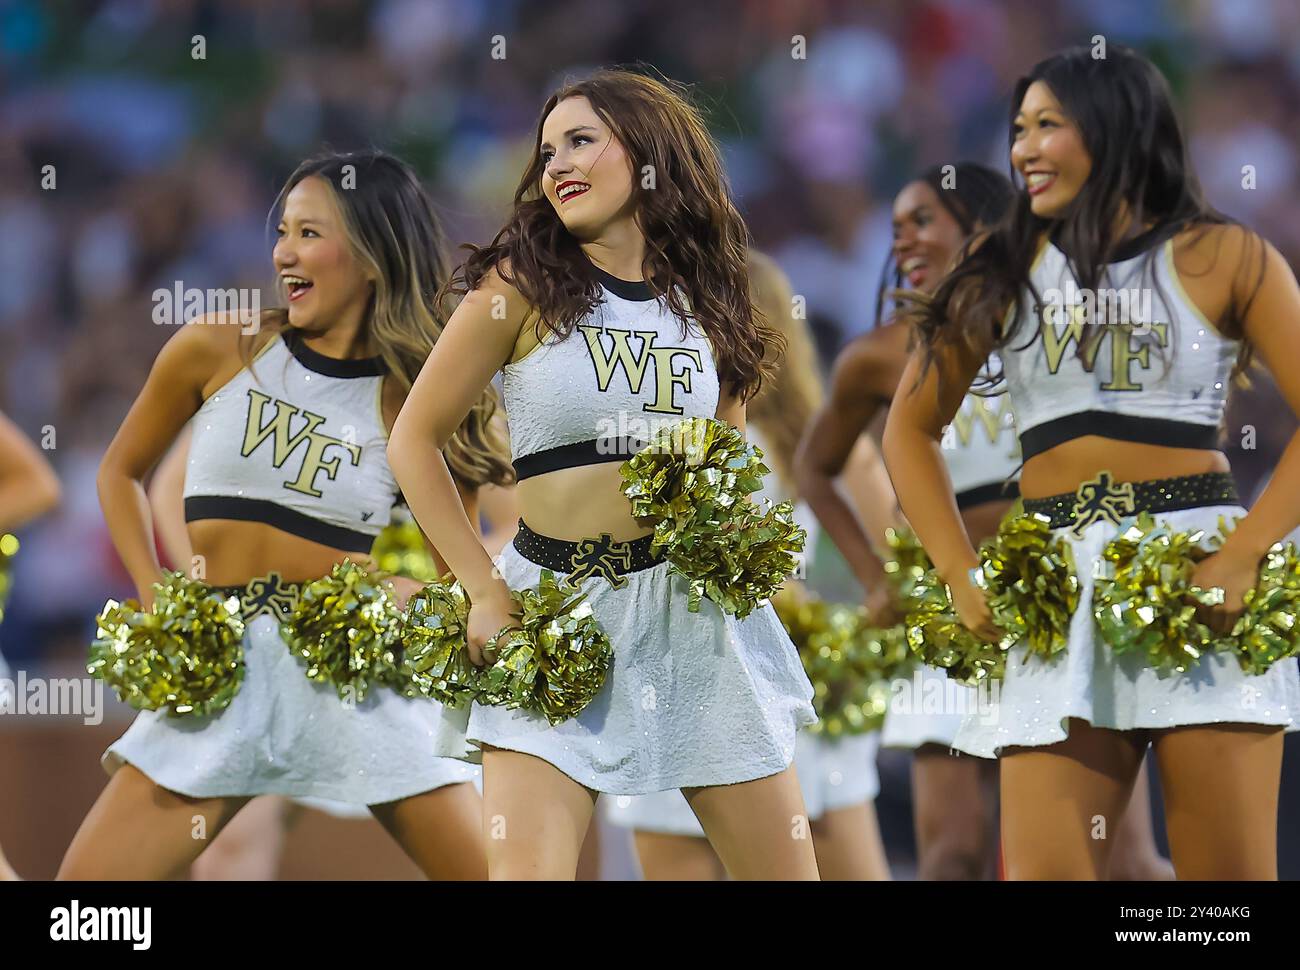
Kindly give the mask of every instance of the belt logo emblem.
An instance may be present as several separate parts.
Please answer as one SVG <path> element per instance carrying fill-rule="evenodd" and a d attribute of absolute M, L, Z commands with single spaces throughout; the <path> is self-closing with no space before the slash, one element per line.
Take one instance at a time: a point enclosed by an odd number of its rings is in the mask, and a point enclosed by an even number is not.
<path fill-rule="evenodd" d="M 627 584 L 627 579 L 616 571 L 620 565 L 624 571 L 631 569 L 632 553 L 628 542 L 613 542 L 611 533 L 601 533 L 599 539 L 582 539 L 578 544 L 578 551 L 569 558 L 573 569 L 568 578 L 570 582 L 576 583 L 593 575 L 601 575 L 616 589 L 621 588 Z"/>
<path fill-rule="evenodd" d="M 285 619 L 293 609 L 298 599 L 294 585 L 284 585 L 278 572 L 271 572 L 266 577 L 250 580 L 240 598 L 244 621 L 248 622 L 263 614 L 269 615 L 277 619 Z"/>
<path fill-rule="evenodd" d="M 1103 520 L 1119 526 L 1122 519 L 1135 513 L 1135 501 L 1132 483 L 1115 484 L 1109 471 L 1101 471 L 1096 478 L 1080 484 L 1076 491 L 1076 500 L 1072 508 L 1075 523 L 1072 530 L 1076 537 L 1081 537 L 1084 530 L 1090 525 Z"/>

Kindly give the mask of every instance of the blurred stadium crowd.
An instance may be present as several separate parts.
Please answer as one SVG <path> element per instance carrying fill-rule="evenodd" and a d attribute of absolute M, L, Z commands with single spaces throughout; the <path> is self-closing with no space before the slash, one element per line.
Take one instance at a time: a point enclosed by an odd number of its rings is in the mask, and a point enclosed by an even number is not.
<path fill-rule="evenodd" d="M 24 533 L 13 603 L 2 632 L 4 652 L 21 667 L 52 660 L 81 664 L 94 615 L 106 596 L 127 592 L 99 512 L 94 483 L 97 461 L 170 330 L 151 321 L 155 288 L 262 286 L 270 281 L 267 207 L 296 162 L 320 148 L 383 147 L 413 162 L 426 178 L 453 243 L 485 241 L 498 226 L 526 160 L 540 103 L 560 79 L 599 65 L 641 62 L 695 87 L 725 148 L 735 188 L 757 244 L 777 257 L 805 298 L 824 364 L 849 336 L 873 325 L 875 293 L 889 245 L 891 195 L 925 164 L 966 158 L 1006 167 L 1006 99 L 1015 78 L 1045 53 L 1098 36 L 1144 48 L 1170 77 L 1193 135 L 1193 154 L 1212 202 L 1259 229 L 1295 261 L 1300 252 L 1300 6 L 1289 0 L 908 0 L 713 2 L 709 0 L 483 0 L 229 0 L 113 0 L 72 4 L 0 0 L 0 408 L 48 447 L 66 487 L 63 509 Z M 1290 432 L 1264 382 L 1235 412 L 1238 425 L 1259 410 L 1258 449 L 1233 460 L 1264 467 Z M 1253 166 L 1254 188 L 1243 188 L 1243 166 Z"/>

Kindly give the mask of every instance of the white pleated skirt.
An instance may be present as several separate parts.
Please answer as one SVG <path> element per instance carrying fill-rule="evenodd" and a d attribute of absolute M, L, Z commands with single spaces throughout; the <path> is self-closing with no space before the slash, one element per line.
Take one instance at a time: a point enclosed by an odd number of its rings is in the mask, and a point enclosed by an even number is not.
<path fill-rule="evenodd" d="M 110 774 L 129 762 L 161 787 L 192 797 L 279 795 L 325 799 L 357 806 L 389 802 L 474 778 L 476 767 L 457 758 L 476 758 L 463 739 L 463 718 L 431 701 L 406 699 L 387 688 L 373 688 L 362 702 L 345 706 L 332 686 L 312 683 L 280 637 L 278 620 L 264 614 L 247 623 L 244 642 L 246 671 L 239 691 L 227 709 L 208 717 L 171 717 L 159 712 L 141 711 L 125 734 L 108 749 L 101 762 Z"/>
<path fill-rule="evenodd" d="M 1092 614 L 1093 568 L 1105 544 L 1121 530 L 1114 523 L 1098 522 L 1088 527 L 1078 539 L 1067 529 L 1056 530 L 1070 542 L 1081 583 L 1080 603 L 1072 619 L 1067 649 L 1052 659 L 1026 658 L 1021 647 L 1012 647 L 1004 679 L 964 718 L 952 745 L 956 750 L 990 759 L 1009 746 L 1040 747 L 1065 740 L 1070 717 L 1098 727 L 1119 730 L 1151 729 L 1224 723 L 1244 723 L 1281 726 L 1289 731 L 1300 728 L 1300 677 L 1294 657 L 1274 666 L 1263 675 L 1246 675 L 1233 657 L 1209 654 L 1186 674 L 1162 675 L 1145 665 L 1139 655 L 1114 655 L 1097 632 Z M 1229 520 L 1246 512 L 1240 505 L 1220 505 L 1153 514 L 1157 521 L 1175 530 L 1206 529 L 1206 543 L 1218 530 L 1219 516 Z"/>
<path fill-rule="evenodd" d="M 803 730 L 796 738 L 794 761 L 808 819 L 816 820 L 829 811 L 867 804 L 879 794 L 879 778 L 875 761 L 880 743 L 879 731 L 832 740 Z M 704 830 L 679 789 L 643 795 L 607 797 L 600 799 L 605 819 L 614 825 L 640 831 L 683 836 L 704 837 Z"/>
<path fill-rule="evenodd" d="M 599 574 L 580 581 L 597 620 L 612 642 L 614 656 L 604 686 L 590 704 L 575 717 L 552 726 L 540 714 L 472 704 L 466 734 L 471 743 L 527 753 L 543 759 L 580 784 L 600 792 L 625 795 L 744 782 L 776 774 L 791 764 L 798 730 L 815 722 L 813 691 L 795 649 L 769 603 L 740 620 L 725 614 L 706 598 L 697 614 L 687 611 L 687 584 L 664 563 L 625 574 L 626 585 L 616 590 Z M 511 589 L 537 586 L 542 569 L 509 543 L 498 558 L 496 566 Z"/>

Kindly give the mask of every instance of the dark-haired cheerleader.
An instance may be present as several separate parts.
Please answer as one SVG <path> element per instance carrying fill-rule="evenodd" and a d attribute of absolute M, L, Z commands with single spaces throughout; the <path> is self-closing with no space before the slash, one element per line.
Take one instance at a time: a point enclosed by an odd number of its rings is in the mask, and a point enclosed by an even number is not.
<path fill-rule="evenodd" d="M 602 686 L 587 706 L 558 724 L 530 711 L 474 704 L 466 735 L 483 748 L 485 819 L 498 830 L 486 841 L 492 878 L 572 878 L 598 792 L 628 795 L 681 788 L 726 867 L 737 878 L 815 879 L 818 871 L 806 827 L 791 824 L 805 812 L 791 764 L 797 730 L 815 719 L 811 689 L 794 647 L 768 603 L 738 620 L 706 597 L 693 612 L 688 583 L 652 545 L 653 532 L 637 520 L 621 487 L 620 466 L 657 428 L 687 419 L 719 419 L 744 432 L 746 400 L 757 390 L 771 331 L 756 322 L 748 294 L 746 230 L 726 187 L 718 150 L 697 112 L 670 86 L 630 72 L 608 71 L 560 90 L 546 102 L 510 220 L 491 245 L 476 250 L 461 272 L 466 296 L 450 320 L 396 423 L 388 453 L 416 519 L 470 595 L 469 645 L 476 662 L 497 634 L 516 625 L 514 590 L 536 587 L 547 569 L 578 584 L 614 653 Z M 519 533 L 493 566 L 466 517 L 442 514 L 456 497 L 439 449 L 498 370 L 502 371 L 522 520 Z"/>
<path fill-rule="evenodd" d="M 1000 757 L 1005 862 L 1011 879 L 1098 878 L 1107 872 L 1113 828 L 1128 801 L 1148 743 L 1159 765 L 1174 866 L 1182 879 L 1276 879 L 1277 806 L 1283 730 L 1296 727 L 1296 660 L 1245 654 L 1240 639 L 1221 652 L 1202 646 L 1229 633 L 1271 545 L 1300 524 L 1300 445 L 1293 439 L 1271 482 L 1248 515 L 1239 503 L 1217 440 L 1233 366 L 1254 350 L 1270 369 L 1293 408 L 1300 413 L 1300 289 L 1282 257 L 1259 236 L 1214 212 L 1201 197 L 1165 80 L 1140 54 L 1112 45 L 1102 59 L 1081 47 L 1041 61 L 1017 86 L 1010 114 L 1011 161 L 1024 183 L 1008 218 L 980 238 L 933 294 L 912 298 L 904 314 L 923 335 L 889 413 L 884 452 L 901 501 L 967 629 L 986 642 L 1000 638 L 989 603 L 970 575 L 979 561 L 960 517 L 943 460 L 940 437 L 991 351 L 1000 355 L 1020 432 L 1024 510 L 1051 523 L 1039 564 L 1057 563 L 1052 582 L 1021 606 L 1037 611 L 1038 625 L 1005 655 L 1005 675 L 989 716 L 965 718 L 953 746 L 970 754 Z M 1210 556 L 1183 555 L 1193 587 L 1223 590 L 1222 604 L 1198 603 L 1200 627 L 1158 602 L 1144 603 L 1140 617 L 1114 573 L 1122 530 L 1144 526 L 1143 512 L 1172 544 L 1181 532 Z M 1059 611 L 1077 582 L 1075 612 Z M 1142 639 L 1152 622 L 1165 634 L 1151 642 Z M 1225 537 L 1219 517 L 1240 519 Z M 1093 575 L 1109 543 L 1114 555 Z"/>
<path fill-rule="evenodd" d="M 431 878 L 482 878 L 479 800 L 464 763 L 432 756 L 435 749 L 463 746 L 463 733 L 438 705 L 377 684 L 345 704 L 335 684 L 313 682 L 283 639 L 281 623 L 291 616 L 304 584 L 327 574 L 346 558 L 366 564 L 373 540 L 388 521 L 397 491 L 386 456 L 387 433 L 445 318 L 433 296 L 445 278 L 442 236 L 430 203 L 411 168 L 389 155 L 370 152 L 319 157 L 299 165 L 276 200 L 277 236 L 273 260 L 287 308 L 262 312 L 260 320 L 220 313 L 187 324 L 168 342 L 101 464 L 98 487 L 112 537 L 147 609 L 161 574 L 143 480 L 192 417 L 183 509 L 195 558 L 191 576 L 239 598 L 244 620 L 242 682 L 226 708 L 201 715 L 144 710 L 104 757 L 112 778 L 70 846 L 59 875 L 71 879 L 167 878 L 188 866 L 250 798 L 269 793 L 364 804 Z M 471 401 L 447 448 L 459 484 L 450 504 L 473 508 L 476 485 L 510 478 L 502 446 L 494 445 L 488 427 L 495 400 L 487 391 Z M 394 578 L 393 595 L 399 602 L 419 584 Z M 207 819 L 202 839 L 194 835 L 196 814 Z"/>
<path fill-rule="evenodd" d="M 59 503 L 61 491 L 59 481 L 49 463 L 39 451 L 8 418 L 0 413 L 0 621 L 3 621 L 4 608 L 12 580 L 11 561 L 17 550 L 18 544 L 13 532 L 50 511 Z M 5 706 L 10 672 L 0 655 L 0 707 Z M 19 879 L 0 849 L 0 881 Z"/>

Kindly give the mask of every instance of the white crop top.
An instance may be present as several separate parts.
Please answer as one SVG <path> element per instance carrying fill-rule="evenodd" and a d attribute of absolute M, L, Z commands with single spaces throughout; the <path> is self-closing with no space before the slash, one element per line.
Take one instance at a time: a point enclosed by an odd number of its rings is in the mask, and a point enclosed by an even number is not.
<path fill-rule="evenodd" d="M 545 332 L 540 343 L 519 360 L 503 366 L 503 387 L 512 456 L 518 479 L 565 467 L 601 461 L 624 460 L 659 430 L 689 417 L 715 417 L 719 399 L 719 383 L 710 343 L 697 324 L 690 322 L 683 336 L 683 322 L 670 311 L 665 301 L 655 298 L 647 283 L 620 280 L 593 267 L 602 286 L 602 302 L 562 341 Z"/>
<path fill-rule="evenodd" d="M 1239 345 L 1221 336 L 1185 293 L 1173 262 L 1172 239 L 1161 244 L 1144 270 L 1154 231 L 1132 241 L 1109 267 L 1091 304 L 1104 306 L 1106 323 L 1088 323 L 1089 297 L 1082 294 L 1061 250 L 1046 241 L 1029 275 L 1043 305 L 1034 308 L 1028 293 L 1015 336 L 1000 351 L 1019 429 L 1021 449 L 1026 460 L 1056 445 L 1086 435 L 1188 448 L 1215 449 L 1231 373 Z M 1077 356 L 1080 342 L 1094 325 L 1105 329 L 1084 360 Z"/>
<path fill-rule="evenodd" d="M 380 400 L 384 369 L 380 358 L 340 360 L 311 351 L 292 329 L 271 340 L 257 358 L 205 401 L 191 421 L 192 434 L 184 486 L 185 521 L 220 519 L 261 522 L 330 547 L 353 552 L 369 552 L 375 536 L 388 524 L 398 489 L 386 459 L 387 437 Z"/>
<path fill-rule="evenodd" d="M 982 393 L 968 392 L 950 424 L 945 429 L 941 441 L 941 450 L 960 508 L 995 500 L 1015 498 L 1019 489 L 1013 485 L 1003 486 L 1018 470 L 1020 455 L 1015 418 L 1008 393 L 994 394 L 995 389 L 984 390 L 981 383 Z M 995 355 L 988 364 L 994 374 L 998 371 L 998 361 Z"/>

